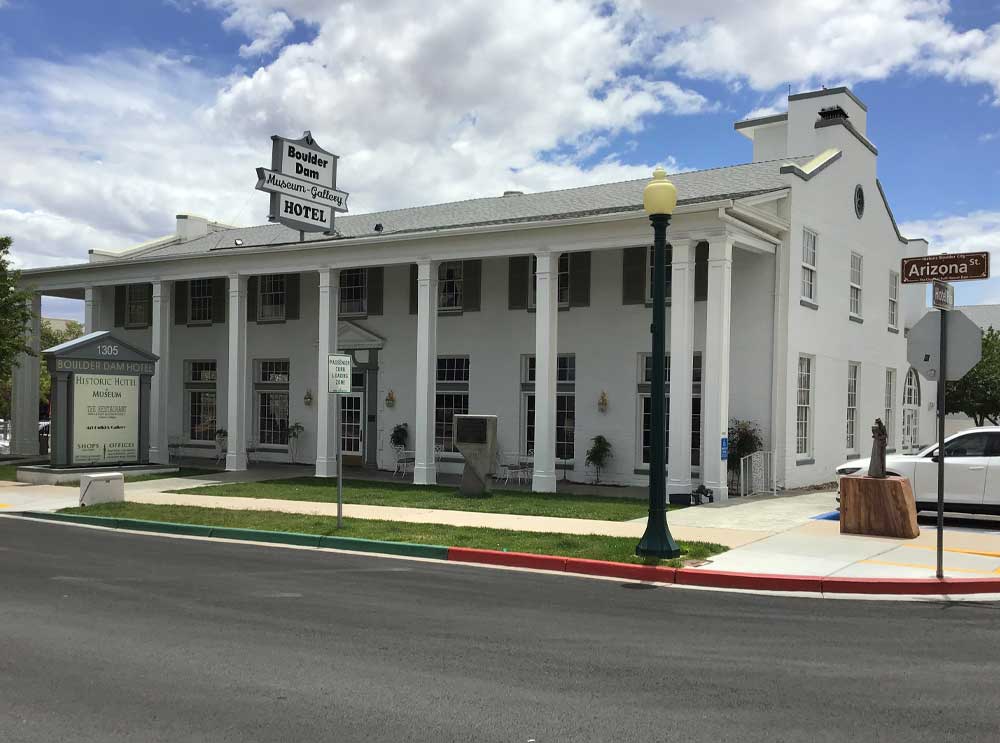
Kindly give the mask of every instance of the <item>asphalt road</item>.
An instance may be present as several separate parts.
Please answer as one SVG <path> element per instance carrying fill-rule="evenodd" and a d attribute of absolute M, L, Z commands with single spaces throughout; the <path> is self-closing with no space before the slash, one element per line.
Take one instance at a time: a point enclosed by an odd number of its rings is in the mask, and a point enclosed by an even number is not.
<path fill-rule="evenodd" d="M 5 741 L 514 741 L 933 741 L 1000 740 L 1000 604 L 901 603 L 783 598 L 687 590 L 424 562 L 146 536 L 0 518 L 0 740 Z"/>

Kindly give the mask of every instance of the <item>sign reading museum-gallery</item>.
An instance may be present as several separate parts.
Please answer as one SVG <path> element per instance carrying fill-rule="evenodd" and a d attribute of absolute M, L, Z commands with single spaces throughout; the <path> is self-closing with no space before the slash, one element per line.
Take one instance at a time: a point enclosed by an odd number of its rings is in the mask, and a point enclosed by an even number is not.
<path fill-rule="evenodd" d="M 90 465 L 132 463 L 139 461 L 139 378 L 135 376 L 75 373 L 73 377 L 73 441 L 72 462 L 76 465 Z"/>

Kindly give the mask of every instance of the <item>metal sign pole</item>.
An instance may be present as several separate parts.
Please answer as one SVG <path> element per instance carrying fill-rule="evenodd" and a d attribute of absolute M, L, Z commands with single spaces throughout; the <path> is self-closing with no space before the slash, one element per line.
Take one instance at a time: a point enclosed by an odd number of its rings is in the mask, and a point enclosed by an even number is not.
<path fill-rule="evenodd" d="M 343 512 L 343 474 L 342 461 L 341 438 L 341 396 L 338 392 L 335 397 L 336 401 L 335 410 L 335 425 L 334 434 L 336 441 L 335 447 L 337 463 L 337 529 L 342 528 Z"/>
<path fill-rule="evenodd" d="M 940 355 L 937 393 L 938 419 L 938 466 L 937 511 L 937 579 L 943 579 L 943 541 L 944 507 L 945 453 L 944 441 L 945 437 L 945 410 L 947 367 L 947 310 L 940 309 Z"/>

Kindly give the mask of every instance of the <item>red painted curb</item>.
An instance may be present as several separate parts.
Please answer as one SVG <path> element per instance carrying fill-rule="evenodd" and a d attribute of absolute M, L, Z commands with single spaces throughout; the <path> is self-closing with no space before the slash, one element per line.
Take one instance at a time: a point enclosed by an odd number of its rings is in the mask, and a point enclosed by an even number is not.
<path fill-rule="evenodd" d="M 679 569 L 676 574 L 676 584 L 736 589 L 779 591 L 788 591 L 821 592 L 822 578 L 815 576 L 777 575 L 715 571 L 695 569 Z"/>
<path fill-rule="evenodd" d="M 1000 593 L 1000 579 L 901 579 L 829 578 L 818 576 L 743 573 L 684 568 L 680 569 L 585 559 L 456 547 L 449 547 L 447 559 L 453 561 L 514 567 L 663 583 L 716 588 L 792 592 L 886 595 L 928 595 Z"/>
<path fill-rule="evenodd" d="M 528 568 L 564 572 L 567 558 L 562 557 L 514 552 L 508 552 L 470 548 L 448 547 L 448 561 L 455 561 Z"/>
<path fill-rule="evenodd" d="M 641 565 L 575 558 L 566 558 L 565 571 L 571 573 L 667 583 L 675 583 L 676 568 Z"/>

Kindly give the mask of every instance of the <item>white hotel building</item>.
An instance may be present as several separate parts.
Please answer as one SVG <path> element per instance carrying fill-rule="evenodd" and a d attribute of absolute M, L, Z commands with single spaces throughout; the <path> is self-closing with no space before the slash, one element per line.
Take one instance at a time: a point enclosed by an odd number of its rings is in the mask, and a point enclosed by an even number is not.
<path fill-rule="evenodd" d="M 499 415 L 499 442 L 505 456 L 533 453 L 533 490 L 554 491 L 557 479 L 589 480 L 584 454 L 594 435 L 606 436 L 615 456 L 602 479 L 644 485 L 649 471 L 650 226 L 642 207 L 644 179 L 534 194 L 517 194 L 337 218 L 335 236 L 300 234 L 277 224 L 236 229 L 194 216 L 179 215 L 176 234 L 118 253 L 91 253 L 90 263 L 25 271 L 21 281 L 39 295 L 84 299 L 87 330 L 111 329 L 123 340 L 160 356 L 152 392 L 150 459 L 162 462 L 180 445 L 187 456 L 214 456 L 215 428 L 228 430 L 227 468 L 239 471 L 251 460 L 289 461 L 288 428 L 302 424 L 294 455 L 324 477 L 334 474 L 333 397 L 326 394 L 326 354 L 340 350 L 355 359 L 354 393 L 344 399 L 344 463 L 391 470 L 397 458 L 388 437 L 397 423 L 407 423 L 416 483 L 434 483 L 439 472 L 460 472 L 461 458 L 451 447 L 452 415 L 464 412 Z M 831 481 L 835 466 L 852 455 L 867 455 L 873 418 L 887 420 L 890 449 L 906 451 L 933 439 L 934 386 L 909 371 L 905 333 L 925 312 L 924 287 L 899 285 L 900 258 L 927 253 L 927 242 L 901 236 L 877 178 L 877 150 L 866 136 L 866 107 L 849 90 L 841 88 L 789 96 L 786 114 L 738 122 L 734 129 L 752 142 L 752 163 L 672 175 L 680 199 L 668 232 L 669 493 L 688 493 L 701 482 L 725 498 L 727 477 L 720 446 L 732 417 L 756 422 L 774 455 L 779 487 Z M 25 358 L 15 374 L 15 451 L 37 453 L 37 358 Z"/>

